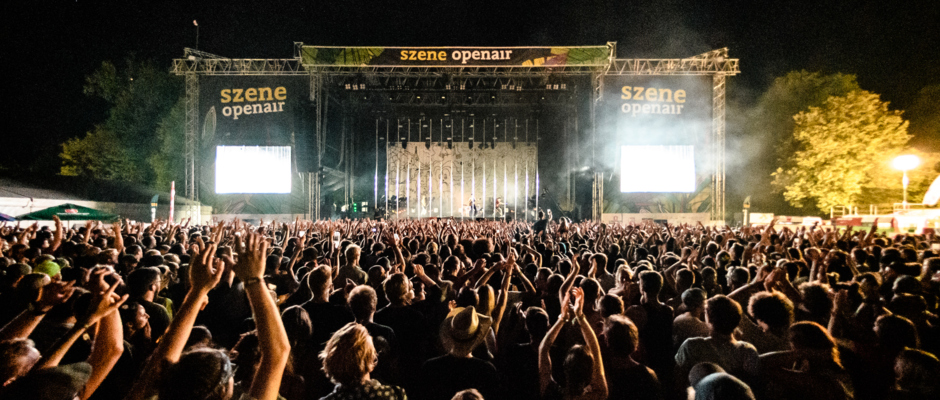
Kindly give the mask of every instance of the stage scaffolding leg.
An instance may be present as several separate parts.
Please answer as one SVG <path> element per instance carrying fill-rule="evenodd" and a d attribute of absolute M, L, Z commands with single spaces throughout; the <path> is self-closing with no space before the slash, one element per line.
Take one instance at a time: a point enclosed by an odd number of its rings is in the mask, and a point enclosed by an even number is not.
<path fill-rule="evenodd" d="M 198 201 L 198 185 L 196 181 L 197 174 L 196 169 L 197 128 L 199 119 L 199 80 L 198 75 L 194 72 L 187 72 L 185 76 L 186 91 L 184 144 L 185 182 L 185 196 L 191 200 Z"/>
<path fill-rule="evenodd" d="M 312 178 L 310 181 L 311 186 L 308 207 L 311 220 L 317 220 L 321 218 L 321 204 L 322 200 L 321 191 L 321 176 L 323 171 L 322 160 L 324 140 L 323 129 L 325 122 L 325 110 L 324 97 L 322 91 L 322 77 L 315 73 L 311 72 L 309 78 L 310 100 L 314 110 L 314 141 L 316 144 L 316 170 L 311 174 Z"/>
<path fill-rule="evenodd" d="M 529 158 L 528 155 L 525 159 L 525 180 L 524 203 L 524 217 L 523 221 L 528 221 L 528 214 L 529 174 L 528 165 Z M 529 125 L 529 118 L 527 118 L 525 128 L 525 145 L 528 153 L 529 141 L 528 133 Z"/>
<path fill-rule="evenodd" d="M 410 201 L 412 197 L 410 190 L 410 175 L 411 167 L 410 156 L 408 159 L 408 164 L 406 168 L 406 215 L 410 220 L 411 214 Z"/>
<path fill-rule="evenodd" d="M 400 166 L 400 157 L 398 157 L 396 161 L 395 197 L 396 199 L 395 205 L 396 207 L 396 219 L 400 219 L 401 215 L 400 214 Z"/>
<path fill-rule="evenodd" d="M 386 163 L 385 167 L 384 188 L 385 205 L 383 214 L 379 214 L 384 218 L 382 219 L 387 219 L 388 214 L 389 210 L 389 178 L 390 169 L 389 146 L 390 124 L 390 120 L 386 118 L 386 128 L 385 153 Z"/>
<path fill-rule="evenodd" d="M 725 221 L 725 90 L 726 76 L 723 74 L 716 74 L 713 78 L 713 121 L 712 126 L 715 145 L 715 167 L 713 191 L 713 195 L 712 220 Z"/>
<path fill-rule="evenodd" d="M 378 156 L 378 138 L 379 124 L 379 120 L 380 119 L 376 118 L 375 141 L 375 161 L 374 184 L 374 201 L 372 205 L 374 207 L 378 207 L 378 171 L 379 167 Z"/>

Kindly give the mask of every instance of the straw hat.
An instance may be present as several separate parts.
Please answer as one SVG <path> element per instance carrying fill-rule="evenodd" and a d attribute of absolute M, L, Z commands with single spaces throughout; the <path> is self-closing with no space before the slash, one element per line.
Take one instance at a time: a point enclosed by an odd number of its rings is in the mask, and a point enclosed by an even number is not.
<path fill-rule="evenodd" d="M 479 344 L 484 340 L 492 325 L 493 321 L 490 317 L 477 313 L 473 306 L 462 308 L 456 308 L 450 312 L 440 328 L 440 336 L 445 349 L 452 353 L 461 354 L 465 354 L 469 353 Z"/>

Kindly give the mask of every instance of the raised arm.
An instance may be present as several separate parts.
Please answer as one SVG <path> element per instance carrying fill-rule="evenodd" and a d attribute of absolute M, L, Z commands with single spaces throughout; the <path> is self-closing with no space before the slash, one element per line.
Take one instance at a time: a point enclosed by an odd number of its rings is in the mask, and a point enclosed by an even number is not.
<path fill-rule="evenodd" d="M 63 240 L 63 236 L 64 232 L 62 223 L 58 216 L 52 216 L 55 223 L 55 228 L 56 228 L 54 232 L 53 241 L 50 246 L 49 251 L 51 253 L 55 253 L 60 246 Z"/>
<path fill-rule="evenodd" d="M 190 335 L 198 313 L 208 302 L 207 293 L 218 284 L 224 271 L 221 261 L 215 259 L 216 243 L 205 246 L 195 244 L 190 269 L 190 288 L 170 325 L 126 399 L 142 400 L 151 397 L 157 379 L 164 365 L 177 363 Z"/>
<path fill-rule="evenodd" d="M 238 262 L 235 267 L 236 276 L 245 283 L 245 287 L 257 327 L 260 353 L 260 364 L 251 383 L 249 393 L 252 398 L 260 400 L 277 400 L 282 376 L 290 353 L 290 344 L 276 306 L 265 284 L 263 277 L 268 244 L 260 234 L 252 234 L 247 239 L 247 249 L 240 249 Z"/>
<path fill-rule="evenodd" d="M 119 254 L 124 252 L 125 247 L 122 232 L 122 228 L 120 220 L 117 221 L 112 224 L 112 230 L 115 236 L 114 241 L 114 247 L 118 252 Z"/>
<path fill-rule="evenodd" d="M 93 298 L 89 309 L 86 315 L 81 315 L 75 325 L 61 338 L 55 343 L 44 358 L 32 368 L 36 370 L 46 368 L 56 367 L 71 347 L 84 332 L 96 324 L 100 320 L 106 316 L 116 311 L 127 299 L 128 295 L 120 296 L 114 293 L 121 281 L 111 284 L 107 291 L 96 293 Z"/>
<path fill-rule="evenodd" d="M 566 294 L 561 306 L 561 314 L 556 322 L 547 333 L 540 344 L 539 349 L 539 359 L 538 363 L 539 373 L 539 382 L 540 392 L 543 397 L 546 393 L 548 388 L 553 381 L 552 374 L 553 369 L 550 352 L 552 346 L 557 337 L 566 323 L 570 321 L 571 316 L 569 312 L 569 302 L 570 296 Z"/>
<path fill-rule="evenodd" d="M 590 323 L 582 312 L 584 301 L 582 288 L 575 288 L 571 290 L 575 298 L 574 313 L 579 325 L 586 345 L 594 360 L 594 369 L 592 376 L 591 390 L 588 394 L 589 398 L 601 400 L 608 398 L 608 390 L 599 343 Z"/>
<path fill-rule="evenodd" d="M 567 297 L 570 290 L 574 283 L 574 281 L 580 270 L 579 263 L 575 260 L 573 260 L 571 269 L 568 275 L 560 288 L 558 293 L 559 299 L 563 299 Z"/>
<path fill-rule="evenodd" d="M 499 327 L 503 317 L 508 300 L 508 293 L 511 280 L 515 268 L 515 251 L 511 251 L 508 259 L 504 265 L 504 274 L 500 292 L 497 297 L 497 301 L 493 325 L 493 329 L 495 333 L 499 333 Z"/>
<path fill-rule="evenodd" d="M 74 292 L 73 286 L 74 282 L 53 281 L 42 287 L 39 300 L 31 305 L 14 319 L 0 329 L 0 341 L 9 340 L 28 337 L 44 317 L 54 306 L 64 303 L 71 297 Z"/>
<path fill-rule="evenodd" d="M 531 282 L 525 275 L 522 270 L 518 265 L 514 265 L 516 275 L 521 281 L 527 293 L 536 293 L 536 290 L 534 286 Z"/>
<path fill-rule="evenodd" d="M 103 382 L 120 358 L 124 351 L 123 329 L 120 314 L 116 312 L 111 312 L 99 320 L 97 331 L 94 337 L 94 342 L 87 362 L 91 365 L 93 371 L 80 394 L 81 400 L 87 400 Z M 93 282 L 91 289 L 99 292 L 113 291 L 105 281 L 104 277 L 109 274 L 108 270 L 102 269 Z M 122 282 L 119 277 L 113 287 L 119 286 Z"/>

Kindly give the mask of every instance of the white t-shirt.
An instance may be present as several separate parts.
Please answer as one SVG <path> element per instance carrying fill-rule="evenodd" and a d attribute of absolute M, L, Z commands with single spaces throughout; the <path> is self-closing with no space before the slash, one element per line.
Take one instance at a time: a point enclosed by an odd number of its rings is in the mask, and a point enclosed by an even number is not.
<path fill-rule="evenodd" d="M 673 342 L 675 347 L 677 347 L 684 343 L 686 339 L 697 337 L 707 337 L 710 333 L 709 325 L 703 321 L 686 313 L 684 313 L 674 319 L 673 328 Z"/>
<path fill-rule="evenodd" d="M 746 381 L 759 375 L 759 356 L 755 347 L 749 343 L 742 341 L 735 341 L 731 342 L 719 341 L 709 338 L 700 337 L 687 339 L 679 349 L 675 357 L 676 363 L 687 370 L 702 362 L 710 362 L 721 366 L 726 372 Z"/>

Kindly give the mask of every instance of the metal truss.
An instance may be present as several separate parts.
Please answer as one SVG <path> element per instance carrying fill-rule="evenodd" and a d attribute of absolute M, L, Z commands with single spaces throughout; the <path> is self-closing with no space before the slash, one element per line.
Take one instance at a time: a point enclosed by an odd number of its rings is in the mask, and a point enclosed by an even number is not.
<path fill-rule="evenodd" d="M 712 176 L 712 196 L 711 219 L 723 221 L 725 217 L 725 195 L 726 191 L 725 172 L 726 159 L 725 152 L 726 129 L 725 122 L 725 103 L 726 77 L 740 74 L 739 60 L 728 58 L 728 48 L 720 48 L 690 58 L 678 59 L 612 59 L 610 65 L 603 73 L 592 77 L 592 83 L 594 91 L 594 103 L 600 101 L 603 91 L 603 76 L 612 75 L 703 76 L 713 76 L 712 150 L 714 155 L 714 172 Z M 595 199 L 595 204 L 603 205 L 603 200 Z"/>
<path fill-rule="evenodd" d="M 199 76 L 195 73 L 185 73 L 186 92 L 185 113 L 184 142 L 185 185 L 184 192 L 184 196 L 194 201 L 198 201 L 198 187 L 196 179 L 197 176 L 195 155 L 197 146 L 197 129 L 199 118 Z"/>
<path fill-rule="evenodd" d="M 301 64 L 300 58 L 278 59 L 242 59 L 228 58 L 189 48 L 184 48 L 184 58 L 174 59 L 171 73 L 178 75 L 184 75 L 188 73 L 193 73 L 207 75 L 307 75 L 308 73 Z"/>
<path fill-rule="evenodd" d="M 309 97 L 311 104 L 315 111 L 314 132 L 314 137 L 316 144 L 316 156 L 317 170 L 308 174 L 310 178 L 308 194 L 308 213 L 310 219 L 317 220 L 320 218 L 321 196 L 322 185 L 321 184 L 323 168 L 322 159 L 323 158 L 325 121 L 324 115 L 325 109 L 325 105 L 328 99 L 323 95 L 322 80 L 320 75 L 311 73 L 309 83 L 310 92 Z"/>
<path fill-rule="evenodd" d="M 728 59 L 728 48 L 720 48 L 694 57 L 679 59 L 614 59 L 604 73 L 606 75 L 714 75 L 718 74 L 727 75 L 736 75 L 740 72 L 738 59 Z"/>
<path fill-rule="evenodd" d="M 198 201 L 197 164 L 195 160 L 197 141 L 199 75 L 308 75 L 310 79 L 310 99 L 316 114 L 315 130 L 318 172 L 310 174 L 308 181 L 308 210 L 311 218 L 320 218 L 321 177 L 325 122 L 330 89 L 350 92 L 345 99 L 365 103 L 407 106 L 442 106 L 463 107 L 486 106 L 511 106 L 527 104 L 569 104 L 578 93 L 575 77 L 589 77 L 592 91 L 591 116 L 591 133 L 592 149 L 597 146 L 594 120 L 595 106 L 603 91 L 603 76 L 610 75 L 695 75 L 713 77 L 713 110 L 712 133 L 715 158 L 715 172 L 712 178 L 712 219 L 724 220 L 725 214 L 725 77 L 740 74 L 739 60 L 728 58 L 728 48 L 717 49 L 693 57 L 678 59 L 616 59 L 616 42 L 607 43 L 612 48 L 610 62 L 606 67 L 586 66 L 544 67 L 526 66 L 486 67 L 304 66 L 301 57 L 302 43 L 294 42 L 294 58 L 274 59 L 233 59 L 189 48 L 184 48 L 184 58 L 174 59 L 171 72 L 186 77 L 186 121 L 185 132 L 186 196 Z M 603 183 L 596 176 L 593 191 L 592 216 L 599 219 L 603 208 Z M 569 185 L 569 202 L 572 193 Z M 577 121 L 573 129 L 577 133 Z"/>
<path fill-rule="evenodd" d="M 576 100 L 577 95 L 576 90 L 499 90 L 449 91 L 445 89 L 416 91 L 396 90 L 354 90 L 348 89 L 338 94 L 340 98 L 362 105 L 367 104 L 373 106 L 438 106 L 455 108 L 497 107 L 507 106 L 558 105 L 568 104 Z"/>
<path fill-rule="evenodd" d="M 725 130 L 725 103 L 726 75 L 722 74 L 715 74 L 713 77 L 713 107 L 712 136 L 714 139 L 715 171 L 713 176 L 712 201 L 712 219 L 724 221 L 726 208 L 725 199 L 725 167 L 726 163 L 725 154 L 725 143 L 726 137 Z"/>

